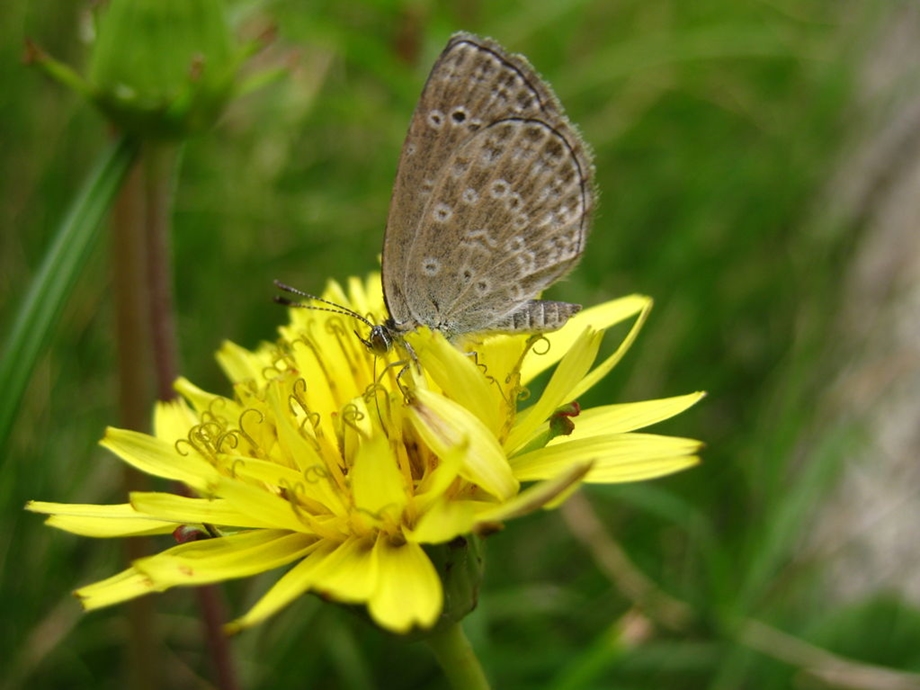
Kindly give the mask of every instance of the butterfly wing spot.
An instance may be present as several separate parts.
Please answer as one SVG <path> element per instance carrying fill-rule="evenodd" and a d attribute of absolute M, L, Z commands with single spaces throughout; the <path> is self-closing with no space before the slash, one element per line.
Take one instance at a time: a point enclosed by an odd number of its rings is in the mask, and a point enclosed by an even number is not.
<path fill-rule="evenodd" d="M 557 141 L 549 140 L 542 150 L 541 155 L 541 160 L 548 166 L 553 169 L 558 167 L 566 160 L 565 155 L 565 151 L 562 145 Z"/>
<path fill-rule="evenodd" d="M 516 125 L 512 123 L 505 123 L 504 126 L 498 126 L 493 128 L 490 132 L 489 139 L 494 141 L 506 143 L 514 139 L 516 135 Z"/>
<path fill-rule="evenodd" d="M 441 262 L 437 259 L 433 257 L 426 257 L 422 263 L 421 270 L 424 275 L 429 278 L 437 276 L 440 272 L 441 268 Z"/>
<path fill-rule="evenodd" d="M 519 132 L 515 140 L 515 150 L 514 159 L 522 165 L 528 176 L 539 175 L 547 166 L 538 158 L 542 145 L 546 137 L 545 127 L 530 126 Z M 540 166 L 535 169 L 535 165 Z"/>
<path fill-rule="evenodd" d="M 451 121 L 456 125 L 462 124 L 467 121 L 468 116 L 466 108 L 462 106 L 458 106 L 454 108 L 451 114 Z"/>
<path fill-rule="evenodd" d="M 530 222 L 530 216 L 524 212 L 519 214 L 515 215 L 512 222 L 512 226 L 517 230 L 524 230 L 529 226 Z"/>
<path fill-rule="evenodd" d="M 578 172 L 574 166 L 568 165 L 557 171 L 558 177 L 563 186 L 570 187 L 575 186 L 577 182 Z"/>
<path fill-rule="evenodd" d="M 527 294 L 524 290 L 522 286 L 517 284 L 514 284 L 509 287 L 509 294 L 511 301 L 517 303 L 522 302 L 527 299 Z"/>
<path fill-rule="evenodd" d="M 460 244 L 471 253 L 477 253 L 487 258 L 493 256 L 497 245 L 496 241 L 488 230 L 484 229 L 468 230 Z"/>
<path fill-rule="evenodd" d="M 511 95 L 507 88 L 502 87 L 494 89 L 492 94 L 494 102 L 501 108 L 507 108 L 511 100 Z"/>
<path fill-rule="evenodd" d="M 490 196 L 495 199 L 501 199 L 508 193 L 510 186 L 506 180 L 500 178 L 493 181 L 489 190 Z"/>
<path fill-rule="evenodd" d="M 494 144 L 484 146 L 481 155 L 481 160 L 485 168 L 492 167 L 502 156 L 506 150 L 504 146 Z"/>
<path fill-rule="evenodd" d="M 469 204 L 473 204 L 477 203 L 480 197 L 478 191 L 472 187 L 468 187 L 463 191 L 461 198 L 464 203 Z"/>
<path fill-rule="evenodd" d="M 454 178 L 460 178 L 464 176 L 470 168 L 471 162 L 468 158 L 458 156 L 454 162 L 451 171 Z"/>
<path fill-rule="evenodd" d="M 505 201 L 505 205 L 506 209 L 510 211 L 514 211 L 518 210 L 521 206 L 523 201 L 521 196 L 518 192 L 513 192 L 508 195 Z"/>
<path fill-rule="evenodd" d="M 440 129 L 444 122 L 444 113 L 437 109 L 433 109 L 428 112 L 427 122 L 430 127 L 434 129 Z"/>
<path fill-rule="evenodd" d="M 491 290 L 491 282 L 486 278 L 481 278 L 476 281 L 474 285 L 474 289 L 477 295 L 481 297 L 487 295 Z"/>
<path fill-rule="evenodd" d="M 522 138 L 532 145 L 536 145 L 546 139 L 547 135 L 546 127 L 535 124 L 530 124 L 524 128 L 522 132 Z"/>
<path fill-rule="evenodd" d="M 515 89 L 519 87 L 520 83 L 520 78 L 518 74 L 514 72 L 508 72 L 504 77 L 502 83 L 503 86 L 508 89 Z"/>
<path fill-rule="evenodd" d="M 521 275 L 531 275 L 537 271 L 536 256 L 534 252 L 530 251 L 520 251 L 515 254 L 515 260 L 518 266 Z M 520 296 L 514 297 L 514 301 L 520 301 L 526 298 L 520 285 L 512 285 L 512 291 L 517 294 L 520 293 Z"/>
<path fill-rule="evenodd" d="M 433 218 L 435 222 L 442 223 L 449 221 L 453 214 L 453 209 L 447 204 L 441 203 L 436 205 L 432 213 Z"/>
<path fill-rule="evenodd" d="M 559 178 L 553 178 L 542 190 L 539 196 L 539 200 L 542 202 L 553 201 L 559 200 L 563 195 L 563 186 L 564 186 Z"/>
<path fill-rule="evenodd" d="M 525 91 L 519 92 L 517 97 L 518 103 L 516 110 L 519 112 L 531 111 L 537 107 L 537 101 L 533 96 Z"/>
<path fill-rule="evenodd" d="M 506 240 L 504 247 L 505 251 L 513 254 L 518 253 L 524 250 L 526 246 L 526 241 L 521 235 L 514 235 Z"/>
<path fill-rule="evenodd" d="M 471 90 L 477 90 L 484 85 L 491 82 L 491 75 L 495 70 L 496 66 L 492 59 L 485 57 L 479 63 L 477 67 L 472 71 L 469 77 L 469 81 Z"/>
<path fill-rule="evenodd" d="M 544 243 L 545 254 L 548 263 L 558 263 L 562 261 L 562 252 L 555 238 L 551 238 Z"/>
<path fill-rule="evenodd" d="M 526 169 L 529 165 L 531 160 L 535 155 L 533 151 L 524 147 L 517 147 L 512 150 L 511 158 L 516 165 Z"/>
<path fill-rule="evenodd" d="M 569 236 L 560 234 L 549 238 L 543 245 L 550 263 L 559 263 L 567 261 L 577 256 L 581 252 L 577 235 Z"/>
<path fill-rule="evenodd" d="M 546 163 L 538 158 L 530 162 L 530 171 L 532 177 L 541 177 L 552 170 L 545 164 Z"/>
<path fill-rule="evenodd" d="M 500 68 L 500 64 L 495 56 L 488 53 L 481 52 L 476 56 L 479 58 L 477 67 L 473 70 L 472 75 L 476 82 L 480 83 L 493 82 L 493 74 Z"/>

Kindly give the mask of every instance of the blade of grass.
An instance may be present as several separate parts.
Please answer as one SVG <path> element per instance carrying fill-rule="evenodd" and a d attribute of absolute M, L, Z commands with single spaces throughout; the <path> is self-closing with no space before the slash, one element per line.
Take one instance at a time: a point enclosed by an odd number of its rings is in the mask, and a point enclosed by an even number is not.
<path fill-rule="evenodd" d="M 59 228 L 55 238 L 35 277 L 11 329 L 0 365 L 0 422 L 0 447 L 4 446 L 20 406 L 20 401 L 52 327 L 59 319 L 67 299 L 99 236 L 101 223 L 137 153 L 137 145 L 129 138 L 124 136 L 104 151 Z"/>

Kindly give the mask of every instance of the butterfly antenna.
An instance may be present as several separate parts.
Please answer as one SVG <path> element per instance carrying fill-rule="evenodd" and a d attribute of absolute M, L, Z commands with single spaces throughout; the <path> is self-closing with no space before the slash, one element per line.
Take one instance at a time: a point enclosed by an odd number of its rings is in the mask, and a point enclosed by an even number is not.
<path fill-rule="evenodd" d="M 367 318 L 353 310 L 310 293 L 305 292 L 274 279 L 275 286 L 280 290 L 313 301 L 328 305 L 328 307 L 322 307 L 306 304 L 298 300 L 291 300 L 285 297 L 279 295 L 273 296 L 273 301 L 284 306 L 334 313 L 354 318 L 360 321 L 369 327 L 373 328 L 375 326 Z"/>

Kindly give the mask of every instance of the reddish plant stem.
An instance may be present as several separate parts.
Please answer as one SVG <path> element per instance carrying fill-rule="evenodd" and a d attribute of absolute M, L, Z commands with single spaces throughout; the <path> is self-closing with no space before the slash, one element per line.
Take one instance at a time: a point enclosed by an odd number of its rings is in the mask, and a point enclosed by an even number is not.
<path fill-rule="evenodd" d="M 171 236 L 170 226 L 174 173 L 179 151 L 175 145 L 155 142 L 145 142 L 142 152 L 145 176 L 145 214 L 148 297 L 148 314 L 153 352 L 155 385 L 157 400 L 168 401 L 176 397 L 172 384 L 179 374 L 178 357 L 178 341 L 174 305 Z"/>
<path fill-rule="evenodd" d="M 120 426 L 139 431 L 148 431 L 150 408 L 150 348 L 144 309 L 146 303 L 144 271 L 146 261 L 144 249 L 144 197 L 143 178 L 139 165 L 135 164 L 125 181 L 113 205 L 111 216 L 111 244 L 119 417 Z M 159 673 L 163 651 L 157 629 L 152 598 L 144 597 L 127 602 L 129 629 L 126 664 L 129 687 L 135 690 L 153 690 L 161 686 Z M 148 477 L 125 464 L 122 481 L 126 496 L 132 491 L 150 490 Z M 149 538 L 137 538 L 124 541 L 128 562 L 149 554 L 151 547 Z"/>
<path fill-rule="evenodd" d="M 149 287 L 149 317 L 154 366 L 155 387 L 159 401 L 168 401 L 177 397 L 172 385 L 178 376 L 178 341 L 174 306 L 170 224 L 173 188 L 179 152 L 177 145 L 147 141 L 142 152 L 145 169 L 147 279 Z M 237 690 L 239 686 L 234 669 L 229 641 L 222 628 L 225 619 L 223 602 L 220 591 L 216 586 L 205 586 L 196 589 L 203 630 L 218 688 L 222 690 Z M 187 487 L 180 487 L 180 491 L 187 494 Z"/>

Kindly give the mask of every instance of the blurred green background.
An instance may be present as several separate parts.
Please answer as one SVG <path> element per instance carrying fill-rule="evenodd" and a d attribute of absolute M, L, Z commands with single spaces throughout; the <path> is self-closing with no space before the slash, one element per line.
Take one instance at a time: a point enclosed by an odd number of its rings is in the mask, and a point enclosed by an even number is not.
<path fill-rule="evenodd" d="M 497 688 L 919 688 L 916 675 L 891 678 L 868 666 L 861 681 L 842 660 L 920 673 L 920 556 L 918 552 L 918 380 L 916 270 L 919 254 L 915 178 L 920 17 L 914 2 L 602 0 L 447 2 L 363 1 L 229 4 L 237 34 L 251 37 L 273 24 L 278 38 L 257 61 L 269 65 L 297 54 L 296 65 L 283 80 L 233 103 L 217 127 L 186 144 L 176 190 L 174 252 L 183 373 L 205 389 L 229 394 L 212 354 L 225 338 L 249 347 L 272 337 L 286 313 L 270 304 L 274 277 L 308 290 L 376 269 L 393 176 L 408 120 L 430 65 L 453 30 L 486 34 L 529 59 L 551 84 L 595 151 L 601 203 L 586 255 L 577 271 L 550 295 L 588 305 L 636 291 L 655 297 L 653 315 L 624 363 L 583 404 L 634 400 L 708 390 L 703 404 L 655 430 L 705 440 L 704 464 L 680 475 L 645 484 L 585 488 L 584 495 L 605 526 L 606 539 L 578 538 L 578 514 L 550 512 L 518 521 L 487 541 L 487 577 L 479 609 L 466 621 L 469 634 Z M 108 251 L 103 240 L 73 295 L 31 383 L 0 467 L 0 670 L 0 688 L 124 688 L 125 608 L 83 615 L 69 591 L 122 568 L 123 544 L 58 533 L 21 508 L 26 501 L 121 502 L 120 464 L 96 446 L 105 426 L 117 422 Z M 20 61 L 25 36 L 79 69 L 86 63 L 91 38 L 89 2 L 7 1 L 0 28 L 3 85 L 0 94 L 0 332 L 6 333 L 61 218 L 111 132 L 95 110 Z M 379 634 L 346 613 L 306 596 L 268 623 L 233 640 L 243 688 L 442 688 L 446 685 L 426 649 Z M 209 687 L 191 592 L 178 590 L 155 598 L 169 688 Z M 623 583 L 640 571 L 691 614 L 670 626 L 655 607 L 641 609 Z M 224 587 L 231 611 L 241 613 L 272 580 L 271 576 Z"/>

